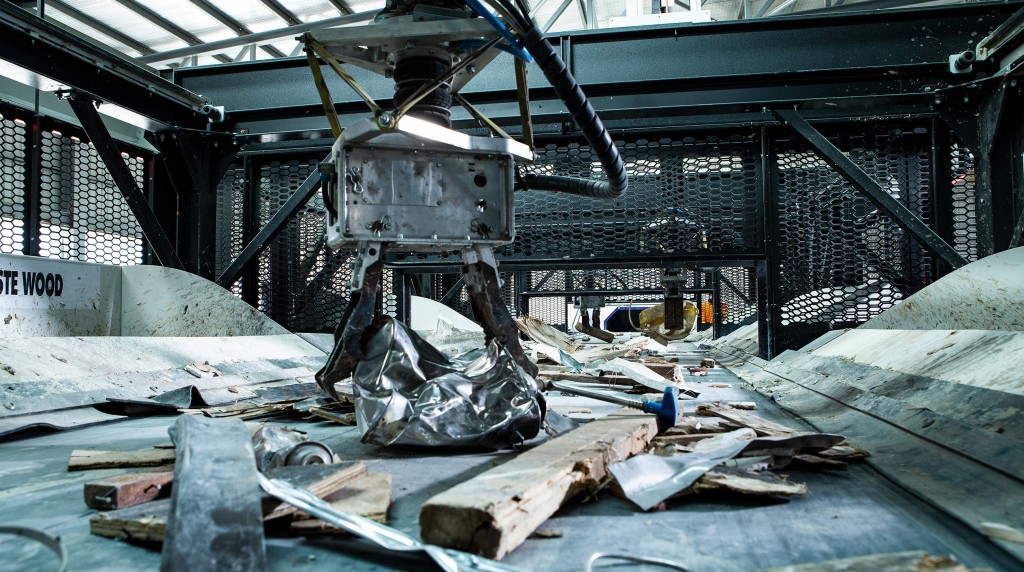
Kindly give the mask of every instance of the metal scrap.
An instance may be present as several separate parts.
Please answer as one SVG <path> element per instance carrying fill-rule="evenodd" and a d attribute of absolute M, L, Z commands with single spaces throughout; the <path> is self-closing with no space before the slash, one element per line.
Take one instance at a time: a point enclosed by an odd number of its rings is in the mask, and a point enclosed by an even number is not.
<path fill-rule="evenodd" d="M 545 406 L 536 382 L 495 339 L 491 341 L 485 353 L 467 365 L 455 362 L 434 348 L 400 322 L 384 317 L 375 325 L 376 329 L 366 340 L 363 358 L 353 372 L 356 418 L 364 442 L 381 445 L 470 446 L 505 447 L 536 437 L 541 428 Z"/>

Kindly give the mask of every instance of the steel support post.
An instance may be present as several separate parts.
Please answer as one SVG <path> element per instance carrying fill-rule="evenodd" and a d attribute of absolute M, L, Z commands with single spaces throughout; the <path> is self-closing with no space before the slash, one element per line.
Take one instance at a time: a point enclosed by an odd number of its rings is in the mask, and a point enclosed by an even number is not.
<path fill-rule="evenodd" d="M 816 152 L 831 167 L 858 190 L 866 195 L 869 200 L 890 217 L 928 250 L 954 268 L 959 268 L 967 263 L 959 253 L 905 206 L 887 192 L 869 175 L 812 126 L 794 109 L 774 109 L 773 114 Z"/>
<path fill-rule="evenodd" d="M 124 161 L 112 137 L 98 114 L 94 99 L 80 94 L 71 94 L 68 99 L 73 110 L 101 159 L 107 168 L 113 181 L 124 197 L 128 206 L 138 221 L 141 229 L 156 256 L 162 265 L 179 269 L 183 268 L 174 247 L 147 201 L 145 196 Z"/>
<path fill-rule="evenodd" d="M 721 336 L 722 320 L 722 316 L 721 307 L 722 305 L 720 269 L 716 269 L 709 274 L 711 281 L 712 290 L 711 294 L 712 318 L 712 338 L 717 339 Z"/>
<path fill-rule="evenodd" d="M 320 188 L 320 174 L 315 169 L 303 182 L 297 190 L 245 246 L 240 254 L 217 279 L 217 284 L 225 288 L 229 288 L 241 276 L 243 271 L 249 263 L 254 261 L 286 227 L 316 193 Z"/>
<path fill-rule="evenodd" d="M 930 193 L 930 206 L 932 221 L 938 235 L 947 242 L 955 246 L 953 199 L 953 189 L 951 169 L 952 163 L 952 136 L 947 126 L 937 118 L 932 121 L 929 181 Z M 938 278 L 954 270 L 940 258 L 936 258 L 934 274 Z"/>
<path fill-rule="evenodd" d="M 22 253 L 31 256 L 38 256 L 40 252 L 41 204 L 42 182 L 42 116 L 36 112 L 27 128 L 26 156 L 25 160 L 26 174 L 23 180 L 24 184 L 23 193 L 25 203 Z"/>
<path fill-rule="evenodd" d="M 256 237 L 260 229 L 261 194 L 258 162 L 253 156 L 246 156 L 243 161 L 243 171 L 244 175 L 243 188 L 242 244 L 250 244 Z M 240 275 L 242 299 L 252 307 L 259 308 L 259 271 L 257 263 L 243 265 Z M 229 289 L 230 285 L 221 285 Z"/>
<path fill-rule="evenodd" d="M 185 270 L 211 280 L 216 277 L 217 209 L 217 187 L 235 157 L 237 147 L 231 135 L 226 133 L 174 130 L 148 135 L 147 139 L 160 150 L 160 156 L 179 199 L 181 221 L 178 248 Z"/>
<path fill-rule="evenodd" d="M 756 182 L 762 190 L 762 205 L 765 223 L 764 237 L 765 243 L 765 258 L 757 264 L 758 341 L 759 347 L 759 356 L 764 359 L 771 359 L 778 353 L 777 342 L 781 325 L 781 268 L 779 258 L 779 232 L 780 211 L 778 201 L 778 169 L 773 147 L 773 137 L 766 128 L 762 128 L 760 134 L 760 161 L 756 170 Z"/>

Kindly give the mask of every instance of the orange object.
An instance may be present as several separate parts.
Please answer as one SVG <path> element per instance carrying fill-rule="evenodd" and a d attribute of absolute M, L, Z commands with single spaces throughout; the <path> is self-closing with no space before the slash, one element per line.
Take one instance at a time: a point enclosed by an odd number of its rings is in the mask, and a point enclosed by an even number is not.
<path fill-rule="evenodd" d="M 713 319 L 713 307 L 710 301 L 706 301 L 701 303 L 701 322 L 706 324 L 708 323 L 712 323 Z M 726 306 L 723 302 L 720 306 L 720 313 L 722 318 L 726 318 L 727 312 Z"/>

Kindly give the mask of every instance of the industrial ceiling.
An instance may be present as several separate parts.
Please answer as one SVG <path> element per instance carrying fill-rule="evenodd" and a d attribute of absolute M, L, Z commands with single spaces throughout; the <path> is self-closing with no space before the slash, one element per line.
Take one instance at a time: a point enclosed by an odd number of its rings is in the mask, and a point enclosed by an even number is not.
<path fill-rule="evenodd" d="M 193 0 L 186 2 L 173 0 L 41 0 L 46 18 L 159 69 L 284 57 L 300 54 L 300 48 L 294 38 L 301 27 L 313 23 L 320 27 L 364 24 L 385 5 L 383 0 Z M 666 23 L 664 19 L 646 17 L 660 9 L 670 13 L 671 21 L 717 21 L 776 16 L 821 11 L 870 10 L 952 3 L 952 0 L 707 0 L 528 0 L 535 20 L 553 32 Z M 23 7 L 32 8 L 36 2 L 20 2 Z"/>

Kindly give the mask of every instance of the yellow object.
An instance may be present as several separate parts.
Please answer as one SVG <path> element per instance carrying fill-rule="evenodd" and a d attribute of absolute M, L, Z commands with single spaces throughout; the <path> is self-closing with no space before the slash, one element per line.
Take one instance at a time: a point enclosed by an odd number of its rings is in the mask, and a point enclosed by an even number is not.
<path fill-rule="evenodd" d="M 684 322 L 684 328 L 668 330 L 664 327 L 665 319 L 665 307 L 664 303 L 643 310 L 640 314 L 640 332 L 663 344 L 668 341 L 681 339 L 688 335 L 692 329 L 696 320 L 697 312 L 697 307 L 692 301 L 685 301 L 683 310 Z"/>

